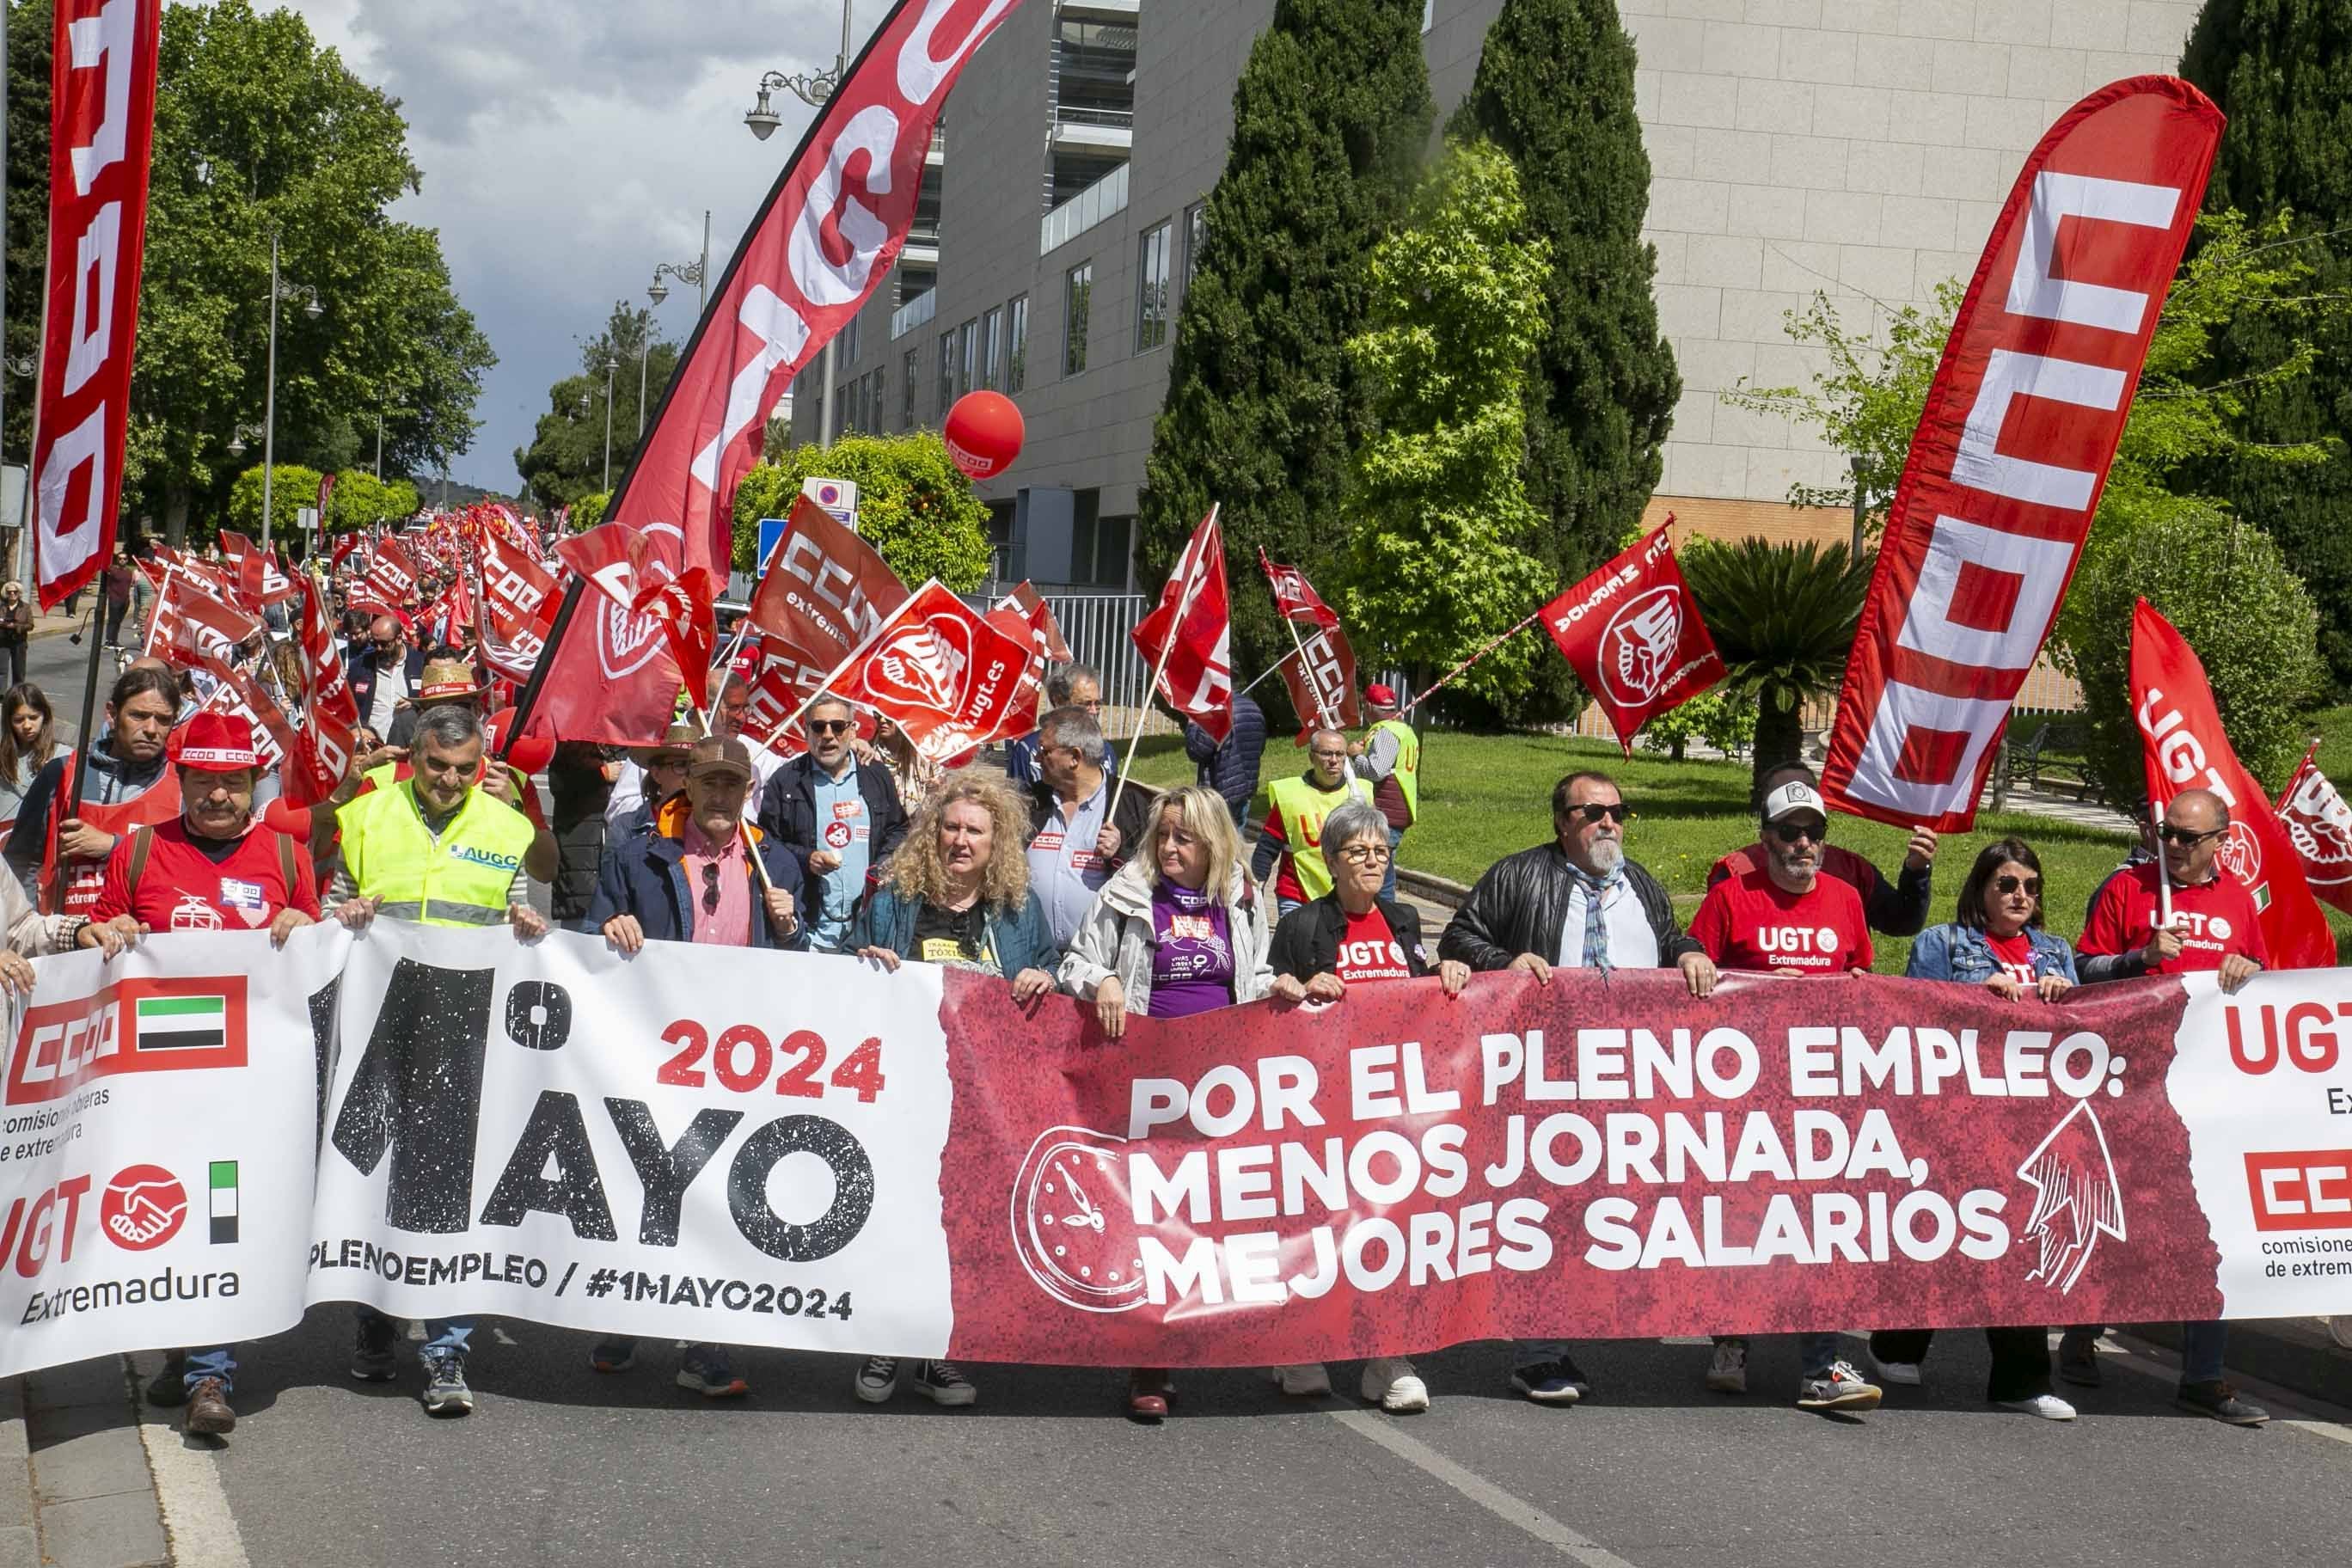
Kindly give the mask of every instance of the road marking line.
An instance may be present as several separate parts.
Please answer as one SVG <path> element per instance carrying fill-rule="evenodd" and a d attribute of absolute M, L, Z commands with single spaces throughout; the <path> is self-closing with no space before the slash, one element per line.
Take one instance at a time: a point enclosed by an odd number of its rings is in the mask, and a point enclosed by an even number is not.
<path fill-rule="evenodd" d="M 132 1399 L 141 1403 L 139 1434 L 148 1458 L 160 1512 L 171 1547 L 173 1568 L 249 1568 L 249 1560 L 220 1480 L 214 1454 L 190 1446 L 176 1426 L 147 1420 L 142 1391 L 163 1366 L 163 1355 L 151 1352 L 125 1358 L 133 1372 Z"/>
<path fill-rule="evenodd" d="M 1335 1421 L 1400 1458 L 1506 1521 L 1588 1568 L 1634 1568 L 1632 1563 L 1541 1510 L 1398 1429 L 1394 1420 L 1365 1410 L 1338 1409 L 1326 1411 Z"/>
<path fill-rule="evenodd" d="M 2272 1411 L 2273 1424 L 2352 1447 L 2352 1426 L 2322 1414 L 2321 1410 L 2352 1418 L 2352 1413 L 2323 1401 L 2309 1400 L 2269 1383 L 2233 1373 L 2233 1382 Z M 2103 1361 L 2119 1363 L 2138 1375 L 2168 1384 L 2177 1384 L 2179 1375 L 2177 1364 L 2168 1365 L 2147 1353 L 2153 1348 L 2137 1340 L 2113 1334 L 2097 1347 Z"/>

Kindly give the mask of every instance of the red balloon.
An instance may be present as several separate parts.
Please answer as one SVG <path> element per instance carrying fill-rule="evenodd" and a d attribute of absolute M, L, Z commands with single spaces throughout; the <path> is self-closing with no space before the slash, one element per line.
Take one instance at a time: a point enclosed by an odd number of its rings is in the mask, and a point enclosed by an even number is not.
<path fill-rule="evenodd" d="M 950 457 L 972 479 L 986 479 L 1004 471 L 1017 458 L 1024 442 L 1025 426 L 1019 409 L 1009 398 L 994 391 L 976 391 L 964 395 L 952 406 L 942 432 Z"/>
<path fill-rule="evenodd" d="M 298 842 L 308 843 L 312 829 L 312 814 L 309 809 L 292 807 L 280 796 L 269 802 L 263 811 L 263 824 L 267 828 L 293 837 Z"/>

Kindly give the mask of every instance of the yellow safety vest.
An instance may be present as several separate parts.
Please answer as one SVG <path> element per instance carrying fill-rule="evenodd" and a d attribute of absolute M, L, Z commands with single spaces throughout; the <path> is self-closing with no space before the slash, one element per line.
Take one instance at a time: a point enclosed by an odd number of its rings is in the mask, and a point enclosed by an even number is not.
<path fill-rule="evenodd" d="M 1370 803 L 1370 788 L 1364 781 L 1350 774 L 1339 787 L 1328 792 L 1317 789 L 1309 774 L 1276 779 L 1268 784 L 1269 802 L 1281 828 L 1294 874 L 1307 900 L 1318 899 L 1331 891 L 1334 881 L 1320 848 L 1323 820 L 1333 811 L 1351 799 Z"/>
<path fill-rule="evenodd" d="M 1418 736 L 1411 726 L 1400 719 L 1391 719 L 1372 726 L 1372 731 L 1390 731 L 1395 734 L 1400 747 L 1392 773 L 1403 795 L 1409 817 L 1416 823 L 1418 819 L 1417 775 L 1419 754 Z"/>
<path fill-rule="evenodd" d="M 378 912 L 385 917 L 447 926 L 485 926 L 504 922 L 514 877 L 536 834 L 522 814 L 474 788 L 437 841 L 426 827 L 414 795 L 414 779 L 378 788 L 353 800 L 338 813 L 344 862 L 360 896 L 383 899 Z"/>

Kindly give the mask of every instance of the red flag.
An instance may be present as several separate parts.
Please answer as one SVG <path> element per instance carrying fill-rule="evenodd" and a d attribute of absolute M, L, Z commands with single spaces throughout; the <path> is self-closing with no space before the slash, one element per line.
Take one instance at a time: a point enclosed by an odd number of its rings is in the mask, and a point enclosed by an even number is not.
<path fill-rule="evenodd" d="M 330 570 L 339 572 L 347 559 L 360 545 L 362 537 L 357 531 L 338 535 L 331 548 L 329 563 Z"/>
<path fill-rule="evenodd" d="M 660 623 L 695 708 L 707 710 L 709 705 L 709 672 L 715 643 L 715 604 L 718 588 L 707 568 L 698 566 L 675 578 L 645 586 L 630 608 Z"/>
<path fill-rule="evenodd" d="M 396 609 L 417 592 L 423 573 L 417 563 L 399 539 L 388 537 L 377 543 L 365 580 L 352 597 L 388 611 Z"/>
<path fill-rule="evenodd" d="M 316 502 L 319 528 L 323 532 L 325 529 L 331 497 L 339 477 L 334 473 L 329 472 L 321 475 Z"/>
<path fill-rule="evenodd" d="M 894 5 L 827 100 L 735 251 L 614 503 L 613 519 L 636 527 L 661 522 L 686 529 L 678 571 L 700 564 L 722 578 L 731 557 L 731 502 L 739 480 L 759 459 L 768 416 L 791 383 L 889 274 L 915 216 L 934 123 L 960 68 L 1018 0 L 956 5 L 928 1 Z"/>
<path fill-rule="evenodd" d="M 1233 692 L 1230 664 L 1230 605 L 1217 510 L 1213 506 L 1180 556 L 1157 608 L 1138 624 L 1129 637 L 1148 664 L 1159 671 L 1158 691 L 1176 710 L 1198 723 L 1221 743 L 1231 732 Z"/>
<path fill-rule="evenodd" d="M 1022 674 L 1033 656 L 1030 642 L 1007 636 L 935 582 L 929 583 L 886 619 L 839 689 L 841 695 L 893 719 L 926 756 L 942 761 L 1009 733 L 1017 710 Z"/>
<path fill-rule="evenodd" d="M 1345 729 L 1361 725 L 1362 719 L 1356 684 L 1356 658 L 1343 630 L 1336 627 L 1327 630 L 1318 626 L 1310 631 L 1301 628 L 1301 650 L 1282 661 L 1281 673 L 1292 704 L 1302 723 L 1296 742 L 1303 746 L 1315 728 L 1328 725 Z"/>
<path fill-rule="evenodd" d="M 53 8 L 50 164 L 44 338 L 39 361 L 32 471 L 36 476 L 35 578 L 40 607 L 50 608 L 91 582 L 111 557 L 122 482 L 133 356 L 140 301 L 156 90 L 161 0 L 58 0 Z"/>
<path fill-rule="evenodd" d="M 262 629 L 260 621 L 241 608 L 198 590 L 181 573 L 171 573 L 158 595 L 142 653 L 193 668 L 205 657 L 216 657 L 226 661 L 234 658 L 234 650 Z"/>
<path fill-rule="evenodd" d="M 532 556 L 494 531 L 485 535 L 479 557 L 484 634 L 496 630 L 503 639 L 511 640 L 523 632 L 551 623 L 557 602 L 557 580 Z"/>
<path fill-rule="evenodd" d="M 333 722 L 347 732 L 359 722 L 356 705 L 334 637 L 333 622 L 327 610 L 324 594 L 307 574 L 301 580 L 301 606 L 295 622 L 296 641 L 304 673 L 304 702 L 306 717 L 314 722 Z"/>
<path fill-rule="evenodd" d="M 1925 825 L 1945 833 L 1969 829 L 2010 708 L 2053 625 L 2103 489 L 2164 300 L 2199 209 L 2224 118 L 2193 86 L 2151 75 L 2101 87 L 2060 118 L 2025 162 L 1964 298 L 1908 453 L 1847 668 L 1821 786 L 1830 805 L 1898 826 Z"/>
<path fill-rule="evenodd" d="M 748 639 L 731 679 L 748 688 L 749 697 L 740 731 L 749 744 L 762 747 L 780 757 L 790 758 L 805 750 L 804 739 L 794 730 L 786 730 L 785 724 L 815 689 L 803 689 L 795 680 L 798 662 L 766 658 L 761 650 L 762 640 L 755 636 Z"/>
<path fill-rule="evenodd" d="M 2275 808 L 2283 827 L 2294 845 L 2307 884 L 2316 897 L 2352 915 L 2352 809 L 2317 766 L 2315 742 L 2290 780 Z"/>
<path fill-rule="evenodd" d="M 1058 623 L 1049 606 L 1030 582 L 1025 580 L 998 603 L 998 608 L 1012 607 L 1029 623 L 1040 657 L 1052 662 L 1068 662 L 1073 658 Z"/>
<path fill-rule="evenodd" d="M 873 547 L 804 495 L 797 498 L 750 606 L 751 626 L 763 637 L 768 658 L 797 667 L 793 679 L 812 690 L 868 640 L 885 619 L 907 602 L 908 591 Z"/>
<path fill-rule="evenodd" d="M 2273 812 L 2266 792 L 2237 760 L 2221 721 L 2200 660 L 2169 622 L 2143 599 L 2136 605 L 2129 663 L 2131 705 L 2142 737 L 2150 805 L 2159 817 L 2173 797 L 2189 789 L 2210 789 L 2228 805 L 2231 823 L 2219 855 L 2221 868 L 2244 884 L 2259 911 L 2273 968 L 2329 967 L 2336 962 L 2334 937 L 2306 880 L 2294 840 Z"/>
<path fill-rule="evenodd" d="M 1272 562 L 1262 546 L 1259 551 L 1260 563 L 1276 598 L 1278 613 L 1286 620 L 1316 626 L 1327 631 L 1338 630 L 1341 622 L 1339 615 L 1323 601 L 1298 568 Z"/>
<path fill-rule="evenodd" d="M 525 736 L 633 745 L 656 743 L 672 717 L 682 677 L 658 621 L 628 607 L 644 586 L 677 575 L 684 537 L 677 527 L 659 523 L 640 531 L 609 523 L 563 541 L 557 553 L 586 584 L 563 639 L 539 657 L 550 662 L 535 705 L 525 721 Z"/>
<path fill-rule="evenodd" d="M 1727 673 L 1672 553 L 1671 515 L 1664 525 L 1547 605 L 1541 614 L 1546 629 L 1585 688 L 1607 713 L 1627 756 L 1639 731 L 1651 719 L 1706 690 Z"/>

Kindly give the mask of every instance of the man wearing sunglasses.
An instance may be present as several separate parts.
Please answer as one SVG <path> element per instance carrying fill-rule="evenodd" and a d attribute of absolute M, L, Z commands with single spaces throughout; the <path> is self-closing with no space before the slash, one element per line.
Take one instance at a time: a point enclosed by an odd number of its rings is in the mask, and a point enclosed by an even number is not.
<path fill-rule="evenodd" d="M 1890 883 L 1864 855 L 1841 846 L 1822 845 L 1820 857 L 1820 875 L 1851 885 L 1861 897 L 1869 931 L 1893 936 L 1916 936 L 1927 924 L 1932 895 L 1932 866 L 1938 845 L 1937 834 L 1923 826 L 1914 830 L 1896 878 Z M 1767 845 L 1760 839 L 1757 843 L 1722 857 L 1709 870 L 1708 887 L 1760 869 L 1769 858 Z M 1770 768 L 1759 781 L 1758 802 L 1791 782 L 1817 790 L 1813 771 L 1799 762 Z"/>
<path fill-rule="evenodd" d="M 854 752 L 855 714 L 848 702 L 828 694 L 814 699 L 803 716 L 809 752 L 781 766 L 772 777 L 757 817 L 761 828 L 800 858 L 808 875 L 805 917 L 811 924 L 811 944 L 816 952 L 840 952 L 868 890 L 868 871 L 885 863 L 906 834 L 906 816 L 893 778 L 881 762 L 860 763 Z"/>
<path fill-rule="evenodd" d="M 1678 967 L 1693 996 L 1707 996 L 1717 981 L 1715 965 L 1675 919 L 1670 898 L 1653 875 L 1623 854 L 1624 827 L 1632 816 L 1614 780 L 1599 772 L 1577 772 L 1560 779 L 1552 795 L 1553 841 L 1512 855 L 1486 869 L 1447 925 L 1438 945 L 1441 961 L 1465 963 L 1475 971 L 1517 970 L 1549 985 L 1556 970 Z M 1590 1393 L 1590 1383 L 1563 1341 L 1530 1342 L 1509 1381 L 1516 1391 L 1539 1405 L 1571 1405 Z"/>
<path fill-rule="evenodd" d="M 2127 867 L 2110 877 L 2095 900 L 2077 946 L 2078 972 L 2085 984 L 2150 975 L 2216 971 L 2221 990 L 2233 994 L 2269 963 L 2265 941 L 2253 899 L 2234 875 L 2222 875 L 2218 857 L 2231 826 L 2227 804 L 2210 790 L 2191 789 L 2173 797 L 2156 829 L 2163 869 L 2170 879 L 2170 923 L 2162 921 L 2163 889 L 2156 860 Z M 2252 1426 L 2268 1421 L 2268 1412 L 2242 1398 L 2221 1378 L 2226 1352 L 2226 1325 L 2214 1321 L 2183 1324 L 2182 1373 L 2175 1396 L 2178 1405 L 2229 1424 Z M 2095 1346 L 2104 1326 L 2082 1325 L 2068 1329 L 2060 1345 L 2059 1376 L 2076 1386 L 2098 1386 L 2100 1374 Z"/>
<path fill-rule="evenodd" d="M 1760 805 L 1765 865 L 1710 887 L 1692 921 L 1691 933 L 1722 969 L 1804 978 L 1868 971 L 1874 957 L 1861 896 L 1852 885 L 1822 873 L 1829 830 L 1826 805 L 1808 784 L 1792 780 L 1768 792 Z M 1799 1334 L 1801 1370 L 1797 1402 L 1801 1409 L 1853 1413 L 1876 1407 L 1883 1394 L 1840 1355 L 1840 1336 L 1833 1331 Z M 1748 1342 L 1745 1336 L 1717 1336 L 1706 1385 L 1719 1394 L 1746 1394 Z"/>

